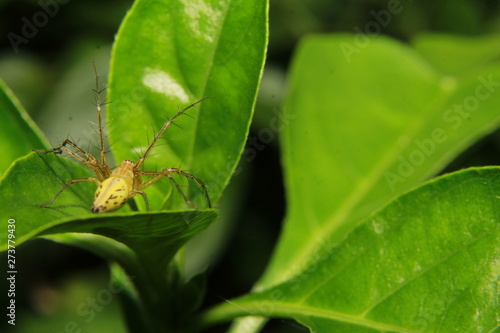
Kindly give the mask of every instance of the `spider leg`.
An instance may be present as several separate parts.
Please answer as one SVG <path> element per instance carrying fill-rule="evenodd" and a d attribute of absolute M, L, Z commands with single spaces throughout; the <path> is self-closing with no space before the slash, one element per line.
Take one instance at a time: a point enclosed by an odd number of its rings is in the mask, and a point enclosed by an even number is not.
<path fill-rule="evenodd" d="M 106 101 L 101 101 L 100 94 L 106 90 L 106 88 L 99 88 L 99 76 L 94 62 L 93 65 L 96 84 L 96 88 L 91 90 L 95 93 L 95 101 L 97 110 L 98 122 L 99 139 L 100 157 L 100 161 L 103 169 L 109 170 L 109 167 L 107 163 L 105 146 L 104 137 L 104 126 L 102 122 L 102 106 L 106 104 Z"/>
<path fill-rule="evenodd" d="M 212 208 L 212 207 L 211 203 L 206 184 L 200 179 L 188 173 L 182 171 L 177 168 L 169 168 L 165 171 L 176 173 L 183 176 L 195 180 L 202 189 L 204 193 L 206 200 L 207 200 L 208 208 Z"/>
<path fill-rule="evenodd" d="M 85 151 L 69 139 L 67 139 L 59 146 L 46 151 L 38 150 L 33 151 L 43 154 L 52 153 L 56 154 L 60 154 L 64 152 L 68 154 L 83 164 L 93 169 L 100 182 L 107 178 L 111 175 L 111 171 L 106 164 L 101 165 L 95 157 L 91 154 Z M 68 145 L 75 150 L 72 150 L 65 146 Z"/>
<path fill-rule="evenodd" d="M 160 130 L 154 138 L 152 142 L 141 157 L 140 158 L 136 164 L 135 168 L 137 171 L 154 147 L 161 136 L 165 131 L 174 121 L 177 118 L 183 114 L 189 109 L 195 106 L 203 101 L 209 97 L 205 97 L 193 103 L 181 110 L 175 115 L 170 119 L 166 122 L 164 124 Z"/>
<path fill-rule="evenodd" d="M 146 193 L 142 191 L 138 190 L 134 190 L 129 192 L 129 196 L 130 198 L 130 193 L 140 194 L 143 198 L 145 203 L 146 209 L 148 212 L 149 210 L 149 205 Z"/>
<path fill-rule="evenodd" d="M 203 190 L 208 204 L 208 207 L 211 208 L 211 204 L 210 200 L 206 186 L 203 181 L 196 177 L 192 175 L 182 171 L 177 168 L 168 168 L 161 171 L 150 171 L 138 170 L 137 172 L 141 175 L 151 175 L 152 177 L 147 180 L 141 185 L 141 190 L 151 185 L 163 177 L 167 177 L 172 183 L 181 195 L 187 204 L 198 210 L 198 207 L 194 203 L 190 201 L 183 191 L 179 185 L 172 176 L 171 173 L 175 173 L 194 180 L 198 183 Z"/>
<path fill-rule="evenodd" d="M 139 172 L 143 175 L 153 175 L 153 177 L 149 178 L 147 181 L 142 184 L 141 185 L 141 189 L 143 189 L 151 185 L 162 178 L 163 177 L 167 177 L 172 183 L 176 188 L 183 198 L 187 204 L 196 209 L 198 209 L 198 208 L 194 203 L 189 200 L 182 190 L 177 182 L 175 181 L 170 173 L 165 171 L 156 172 L 150 171 L 141 171 Z"/>
<path fill-rule="evenodd" d="M 67 188 L 71 185 L 76 183 L 83 182 L 93 181 L 98 186 L 99 186 L 101 182 L 97 179 L 93 177 L 89 177 L 91 178 L 79 179 L 77 179 L 69 181 L 61 188 L 51 200 L 45 203 L 40 205 L 40 207 L 44 207 L 53 203 L 58 196 Z"/>

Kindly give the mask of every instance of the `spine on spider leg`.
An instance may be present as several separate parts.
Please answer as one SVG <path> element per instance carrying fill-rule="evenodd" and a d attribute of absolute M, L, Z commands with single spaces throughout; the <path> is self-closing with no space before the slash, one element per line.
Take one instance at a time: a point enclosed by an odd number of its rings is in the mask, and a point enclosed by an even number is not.
<path fill-rule="evenodd" d="M 180 111 L 165 123 L 157 134 L 154 138 L 152 142 L 138 161 L 135 166 L 136 171 L 142 165 L 144 161 L 156 144 L 159 139 L 166 130 L 173 122 L 178 117 L 183 114 L 189 109 L 195 106 L 205 100 L 209 98 L 207 96 L 191 104 Z"/>

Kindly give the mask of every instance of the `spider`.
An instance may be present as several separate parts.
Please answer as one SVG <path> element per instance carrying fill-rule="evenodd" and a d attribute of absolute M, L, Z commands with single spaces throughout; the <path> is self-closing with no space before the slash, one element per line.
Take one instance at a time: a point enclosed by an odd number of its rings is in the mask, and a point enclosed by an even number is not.
<path fill-rule="evenodd" d="M 168 178 L 186 202 L 193 208 L 198 209 L 196 205 L 188 199 L 177 182 L 173 178 L 172 174 L 177 174 L 193 180 L 202 188 L 210 209 L 211 203 L 205 183 L 198 178 L 177 168 L 165 168 L 159 171 L 148 171 L 140 169 L 146 159 L 161 136 L 172 123 L 189 109 L 208 98 L 203 98 L 181 110 L 165 123 L 137 162 L 125 160 L 113 170 L 108 166 L 104 144 L 102 116 L 102 107 L 105 103 L 101 102 L 100 95 L 105 89 L 99 89 L 99 75 L 94 64 L 94 71 L 96 83 L 96 88 L 90 90 L 94 91 L 97 110 L 100 154 L 100 162 L 91 154 L 85 151 L 68 138 L 59 146 L 46 151 L 38 150 L 33 151 L 44 154 L 51 153 L 59 154 L 65 152 L 94 171 L 96 177 L 70 180 L 59 190 L 51 200 L 39 206 L 44 207 L 52 204 L 61 193 L 72 184 L 83 182 L 94 182 L 97 186 L 91 211 L 96 214 L 115 211 L 124 206 L 127 200 L 139 194 L 143 197 L 147 211 L 149 207 L 145 189 L 164 177 Z M 142 176 L 150 176 L 144 182 Z"/>

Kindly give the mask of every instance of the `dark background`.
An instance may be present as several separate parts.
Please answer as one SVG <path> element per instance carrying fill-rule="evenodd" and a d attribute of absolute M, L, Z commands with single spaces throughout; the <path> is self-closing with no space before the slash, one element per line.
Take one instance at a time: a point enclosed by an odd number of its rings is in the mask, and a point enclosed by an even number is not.
<path fill-rule="evenodd" d="M 59 93 L 67 73 L 83 65 L 89 68 L 83 75 L 92 76 L 90 62 L 93 55 L 109 55 L 109 50 L 120 23 L 133 1 L 80 1 L 74 0 L 59 6 L 58 13 L 47 22 L 27 44 L 21 44 L 16 54 L 6 37 L 10 31 L 20 35 L 24 17 L 30 18 L 42 8 L 36 1 L 0 1 L 0 76 L 14 92 L 54 145 L 58 135 L 50 124 L 64 127 L 72 122 L 71 110 L 55 119 L 47 110 L 58 100 L 53 97 Z M 222 234 L 226 236 L 218 243 L 219 251 L 211 255 L 205 306 L 246 293 L 264 270 L 280 231 L 286 207 L 280 161 L 279 138 L 276 134 L 269 142 L 249 142 L 249 147 L 258 147 L 255 160 L 248 162 L 242 161 L 243 172 L 235 177 L 229 190 L 236 199 L 225 205 L 229 221 Z M 78 318 L 74 309 L 89 295 L 93 295 L 108 284 L 108 266 L 102 260 L 86 252 L 44 240 L 33 240 L 17 249 L 18 272 L 17 281 L 17 322 L 23 321 L 25 332 L 62 332 L 66 321 Z M 353 32 L 355 27 L 363 29 L 366 23 L 373 20 L 372 11 L 377 12 L 387 8 L 387 1 L 371 0 L 346 1 L 324 0 L 270 0 L 270 38 L 266 67 L 251 132 L 251 137 L 258 137 L 259 130 L 266 127 L 274 109 L 280 108 L 285 87 L 286 72 L 295 47 L 301 37 L 310 33 Z M 496 0 L 481 0 L 410 1 L 401 0 L 405 10 L 382 29 L 382 33 L 408 42 L 417 34 L 424 32 L 443 32 L 472 36 L 500 32 L 500 2 Z M 452 163 L 444 172 L 448 172 L 468 166 L 500 164 L 500 136 L 498 131 L 474 145 Z M 113 302 L 100 313 L 99 330 L 119 332 L 123 331 L 117 302 Z M 303 328 L 293 322 L 274 320 L 266 327 L 265 332 L 302 332 Z M 75 87 L 66 86 L 68 99 L 73 98 Z M 91 101 L 92 95 L 88 90 L 81 92 L 87 101 Z M 92 106 L 88 103 L 89 119 L 95 116 Z M 210 330 L 214 332 L 224 332 L 225 326 Z M 2 278 L 0 285 L 2 292 L 7 289 Z M 6 320 L 1 320 L 0 329 L 4 327 Z M 67 102 L 82 103 L 76 99 Z"/>

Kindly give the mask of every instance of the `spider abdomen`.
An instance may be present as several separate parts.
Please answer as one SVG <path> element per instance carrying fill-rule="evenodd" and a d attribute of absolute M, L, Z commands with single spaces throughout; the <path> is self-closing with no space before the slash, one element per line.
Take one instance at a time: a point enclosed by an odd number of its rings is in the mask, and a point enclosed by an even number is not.
<path fill-rule="evenodd" d="M 101 213 L 114 211 L 122 207 L 126 202 L 129 196 L 130 189 L 124 176 L 113 176 L 101 182 L 101 183 L 95 193 L 95 195 L 92 210 L 93 213 Z"/>

